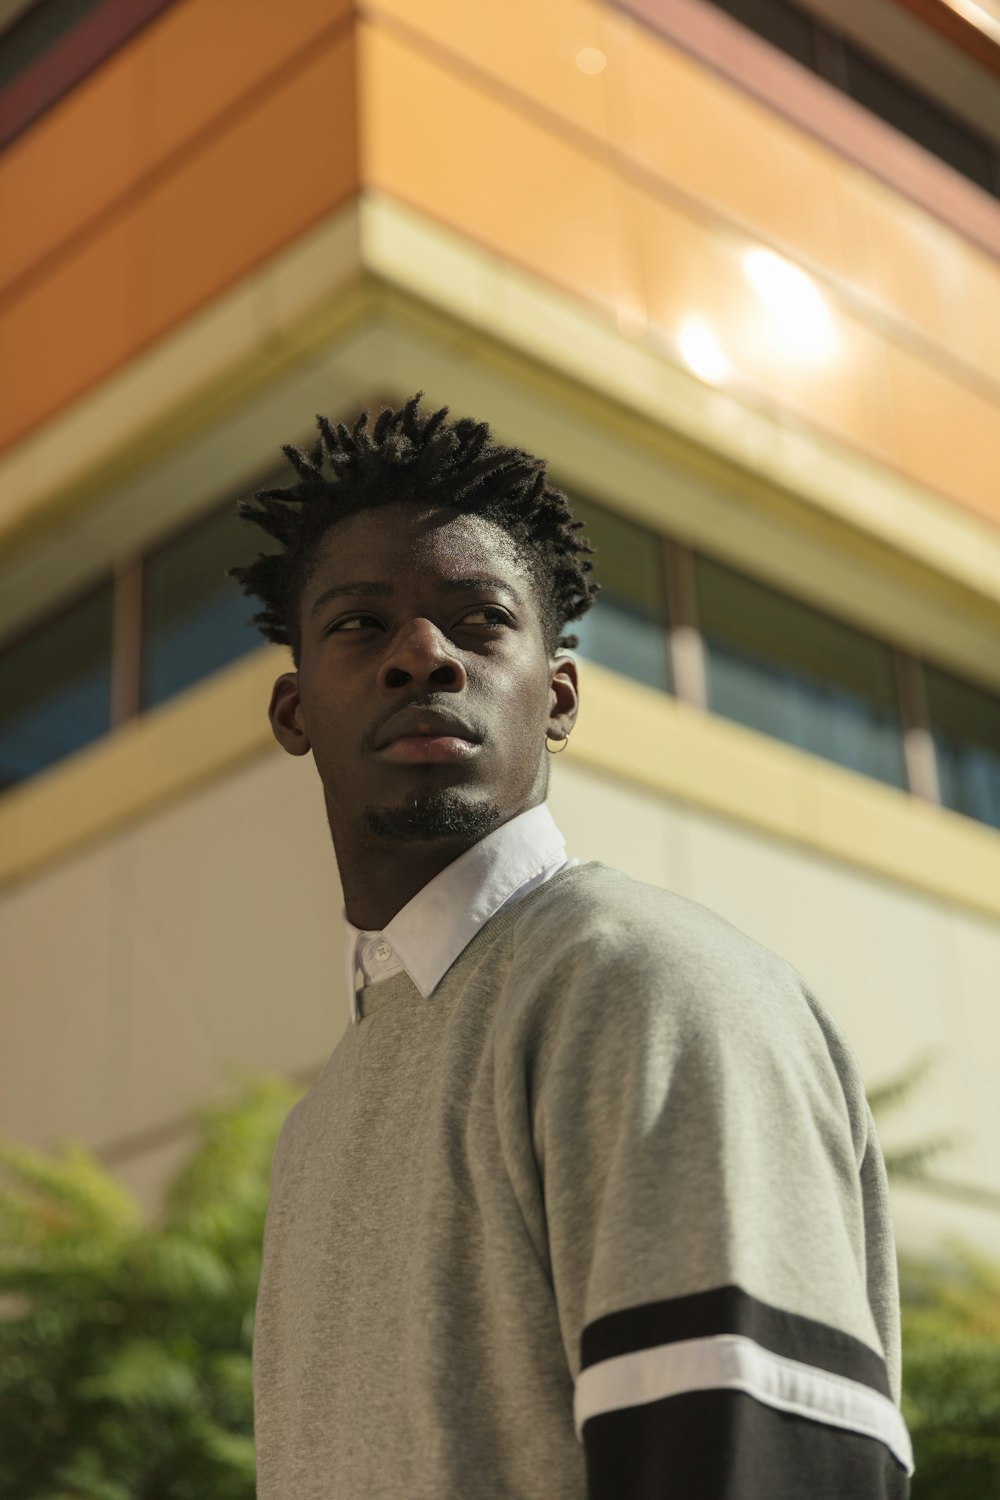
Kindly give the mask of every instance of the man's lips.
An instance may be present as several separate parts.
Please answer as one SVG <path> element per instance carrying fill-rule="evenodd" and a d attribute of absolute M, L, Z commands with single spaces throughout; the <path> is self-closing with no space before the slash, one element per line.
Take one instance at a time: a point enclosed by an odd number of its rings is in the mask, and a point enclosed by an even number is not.
<path fill-rule="evenodd" d="M 479 744 L 454 735 L 414 735 L 398 737 L 378 751 L 380 758 L 400 763 L 431 763 L 460 762 L 479 752 Z"/>
<path fill-rule="evenodd" d="M 374 742 L 373 749 L 383 753 L 396 744 L 411 740 L 430 741 L 454 741 L 465 748 L 460 753 L 465 754 L 477 747 L 481 737 L 462 719 L 453 713 L 410 706 L 392 715 L 382 727 Z M 452 746 L 448 754 L 459 753 Z"/>

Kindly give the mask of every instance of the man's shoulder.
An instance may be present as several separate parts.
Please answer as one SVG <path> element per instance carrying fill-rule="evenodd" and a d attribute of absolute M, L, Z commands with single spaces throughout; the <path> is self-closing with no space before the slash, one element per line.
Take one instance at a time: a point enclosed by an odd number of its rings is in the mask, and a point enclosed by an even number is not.
<path fill-rule="evenodd" d="M 629 947 L 640 932 L 653 941 L 683 942 L 698 941 L 760 945 L 714 909 L 671 890 L 639 880 L 597 860 L 565 869 L 535 892 L 535 899 L 522 905 L 514 931 L 521 942 L 544 932 L 549 941 L 560 931 L 577 942 L 610 943 L 617 947 Z"/>
<path fill-rule="evenodd" d="M 530 957 L 573 949 L 579 958 L 584 953 L 594 964 L 645 968 L 666 962 L 676 976 L 693 967 L 699 971 L 738 966 L 743 973 L 793 971 L 786 960 L 748 935 L 718 912 L 690 898 L 640 880 L 600 862 L 591 862 L 566 869 L 537 891 L 532 902 L 525 901 L 513 928 L 515 950 L 532 950 Z"/>
<path fill-rule="evenodd" d="M 844 1055 L 843 1070 L 856 1070 L 849 1047 L 836 1024 L 793 963 L 739 929 L 711 907 L 593 862 L 563 871 L 526 901 L 515 925 L 508 977 L 513 999 L 510 1019 L 539 1013 L 571 1016 L 571 1025 L 591 1034 L 609 1025 L 647 1043 L 650 1035 L 671 1036 L 673 1044 L 746 1050 L 746 1055 L 791 1055 L 797 1045 L 817 1057 L 832 1049 Z"/>

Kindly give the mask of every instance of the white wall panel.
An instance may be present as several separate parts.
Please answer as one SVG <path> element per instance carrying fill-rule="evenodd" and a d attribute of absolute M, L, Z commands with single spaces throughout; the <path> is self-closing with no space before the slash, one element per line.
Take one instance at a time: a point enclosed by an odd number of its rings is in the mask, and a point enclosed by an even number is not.
<path fill-rule="evenodd" d="M 5 998 L 5 1045 L 0 1051 L 0 1130 L 40 1146 L 74 1134 L 98 1147 L 181 1119 L 191 1106 L 226 1089 L 231 1066 L 293 1074 L 322 1065 L 347 1025 L 339 883 L 318 779 L 311 758 L 292 759 L 276 748 L 236 772 L 7 894 L 0 904 L 0 992 Z M 965 1132 L 965 1145 L 934 1164 L 941 1176 L 1000 1194 L 1000 1114 L 993 1061 L 1000 1055 L 1000 927 L 777 840 L 574 764 L 572 746 L 553 766 L 550 804 L 573 856 L 599 860 L 707 905 L 797 966 L 847 1034 L 870 1088 L 895 1075 L 930 1048 L 939 1052 L 939 1064 L 919 1094 L 881 1127 L 887 1149 L 936 1135 Z M 935 1200 L 910 1190 L 898 1196 L 908 1239 L 962 1229 L 1000 1249 L 1000 1211 Z M 118 1168 L 148 1205 L 184 1151 L 167 1143 Z"/>

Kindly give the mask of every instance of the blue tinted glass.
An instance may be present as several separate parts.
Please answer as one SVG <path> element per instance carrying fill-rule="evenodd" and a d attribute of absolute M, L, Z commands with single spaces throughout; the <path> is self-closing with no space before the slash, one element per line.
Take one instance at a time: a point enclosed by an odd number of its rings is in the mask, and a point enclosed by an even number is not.
<path fill-rule="evenodd" d="M 171 540 L 145 562 L 143 578 L 143 630 L 141 707 L 147 709 L 263 644 L 264 639 L 250 620 L 264 605 L 244 595 L 235 580 L 226 577 L 227 567 L 252 561 L 260 552 L 274 551 L 279 546 L 256 527 L 240 518 L 232 501 Z"/>
<path fill-rule="evenodd" d="M 901 725 L 897 707 L 890 647 L 840 622 L 708 559 L 696 555 L 695 566 L 699 616 L 708 658 L 710 710 L 866 775 L 903 789 L 907 784 Z"/>
<path fill-rule="evenodd" d="M 942 805 L 1000 829 L 1000 695 L 972 685 L 930 666 L 925 666 L 929 718 L 936 750 Z"/>
<path fill-rule="evenodd" d="M 111 675 L 112 587 L 110 580 L 93 593 L 0 650 L 0 788 L 12 786 L 110 731 Z"/>
<path fill-rule="evenodd" d="M 583 534 L 595 548 L 594 576 L 602 586 L 595 605 L 581 620 L 567 624 L 566 632 L 578 635 L 580 653 L 591 660 L 661 690 L 672 690 L 668 649 L 667 620 L 660 538 L 640 525 L 574 496 L 570 499 L 574 518 L 584 523 Z"/>

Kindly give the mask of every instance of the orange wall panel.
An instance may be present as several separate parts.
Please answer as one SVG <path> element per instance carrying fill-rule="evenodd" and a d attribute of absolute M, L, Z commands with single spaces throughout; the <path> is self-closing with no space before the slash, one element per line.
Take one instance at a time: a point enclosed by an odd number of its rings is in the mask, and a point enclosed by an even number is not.
<path fill-rule="evenodd" d="M 148 199 L 136 220 L 139 337 L 145 341 L 158 335 L 179 316 L 238 278 L 345 200 L 356 188 L 355 110 L 351 42 L 349 36 L 303 63 L 280 91 L 268 96 L 232 130 L 211 138 L 187 169 L 173 174 Z"/>
<path fill-rule="evenodd" d="M 366 16 L 483 93 L 507 100 L 513 112 L 548 122 L 548 130 L 573 140 L 584 134 L 598 150 L 614 153 L 619 174 L 640 171 L 671 201 L 687 199 L 721 224 L 759 234 L 763 242 L 829 276 L 845 297 L 866 299 L 873 318 L 894 317 L 934 342 L 949 361 L 966 361 L 980 377 L 1000 382 L 1000 268 L 977 246 L 783 117 L 625 15 L 589 0 L 507 0 L 503 7 L 472 5 L 460 0 L 368 0 Z M 602 51 L 607 65 L 595 74 L 585 74 L 575 60 L 584 47 Z M 907 260 L 905 276 L 890 274 L 902 251 Z"/>
<path fill-rule="evenodd" d="M 245 0 L 181 0 L 0 157 L 1 266 L 18 279 L 0 299 L 0 447 L 12 443 L 77 398 L 358 192 L 361 180 L 554 286 L 603 309 L 625 329 L 646 327 L 675 360 L 682 320 L 694 315 L 711 321 L 751 398 L 796 415 L 999 522 L 1000 421 L 989 381 L 1000 391 L 1000 270 L 960 237 L 617 12 L 588 0 L 511 0 L 502 9 L 442 0 L 373 0 L 359 22 L 348 0 Z M 789 361 L 755 303 L 740 261 L 743 250 L 763 241 L 816 271 L 837 334 L 835 359 Z M 590 75 L 576 64 L 584 47 L 603 51 L 608 67 Z"/>
<path fill-rule="evenodd" d="M 0 411 L 0 448 L 11 443 L 140 352 L 148 344 L 350 198 L 357 189 L 353 39 L 348 34 L 312 51 L 282 77 L 281 86 L 264 92 L 178 167 L 128 202 L 70 254 L 60 258 L 0 315 L 0 380 L 6 396 Z"/>
<path fill-rule="evenodd" d="M 474 80 L 446 72 L 424 55 L 410 50 L 393 35 L 362 24 L 358 29 L 363 183 L 393 196 L 565 290 L 611 310 L 640 306 L 639 271 L 627 222 L 628 186 L 560 136 L 541 129 L 537 120 L 481 91 Z"/>
<path fill-rule="evenodd" d="M 964 388 L 933 367 L 912 357 L 907 351 L 889 346 L 887 352 L 888 375 L 894 414 L 899 466 L 929 486 L 964 501 L 969 507 L 1000 524 L 1000 492 L 996 481 L 1000 468 L 1000 406 Z"/>
<path fill-rule="evenodd" d="M 129 344 L 136 321 L 136 264 L 130 224 L 120 221 L 84 247 L 62 274 L 37 283 L 5 310 L 0 321 L 0 448 L 74 397 L 96 378 L 116 367 Z"/>
<path fill-rule="evenodd" d="M 16 279 L 35 274 L 44 262 L 164 166 L 171 154 L 185 147 L 272 79 L 304 50 L 349 24 L 351 0 L 239 0 L 183 0 L 173 5 L 62 100 L 0 156 L 0 296 Z"/>
<path fill-rule="evenodd" d="M 14 282 L 35 270 L 65 237 L 94 218 L 138 175 L 142 143 L 137 127 L 140 109 L 140 81 L 136 71 L 120 62 L 130 51 L 128 47 L 95 72 L 0 154 L 0 307 L 5 315 Z"/>
<path fill-rule="evenodd" d="M 756 237 L 703 214 L 690 199 L 665 196 L 653 182 L 624 174 L 586 139 L 567 135 L 553 118 L 522 108 L 516 95 L 482 87 L 480 80 L 394 29 L 360 25 L 358 36 L 364 183 L 399 200 L 529 272 L 635 326 L 647 319 L 650 335 L 675 361 L 684 320 L 692 316 L 709 322 L 732 364 L 734 381 L 754 401 L 794 413 L 821 431 L 1000 522 L 994 475 L 1000 471 L 1000 407 L 915 350 L 893 346 L 880 323 L 825 297 L 831 335 L 828 353 L 796 345 L 795 313 L 790 328 L 758 298 L 744 269 L 743 252 L 760 247 Z M 964 450 L 960 461 L 947 463 L 948 444 L 957 439 Z M 935 431 L 935 390 L 938 410 L 950 415 Z"/>

